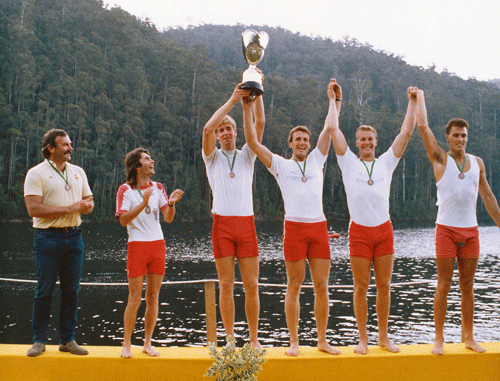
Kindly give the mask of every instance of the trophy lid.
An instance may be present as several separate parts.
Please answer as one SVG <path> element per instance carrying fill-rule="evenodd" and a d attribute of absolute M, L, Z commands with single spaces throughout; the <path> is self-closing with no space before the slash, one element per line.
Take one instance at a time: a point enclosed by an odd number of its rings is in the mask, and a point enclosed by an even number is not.
<path fill-rule="evenodd" d="M 244 56 L 247 62 L 255 65 L 260 62 L 264 56 L 266 46 L 267 47 L 269 40 L 269 35 L 264 31 L 258 32 L 252 29 L 246 29 L 242 34 L 242 47 Z"/>

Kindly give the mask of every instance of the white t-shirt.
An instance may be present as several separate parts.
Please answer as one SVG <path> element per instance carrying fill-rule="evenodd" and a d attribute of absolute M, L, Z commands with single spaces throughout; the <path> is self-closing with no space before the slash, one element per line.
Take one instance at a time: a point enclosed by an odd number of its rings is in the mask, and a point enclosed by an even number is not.
<path fill-rule="evenodd" d="M 162 211 L 168 207 L 168 198 L 162 183 L 151 182 L 150 186 L 154 189 L 149 199 L 149 205 L 151 212 L 147 215 L 146 208 L 141 211 L 138 216 L 131 221 L 127 226 L 128 236 L 128 242 L 137 241 L 155 241 L 164 239 L 163 233 L 161 228 L 160 221 L 163 217 Z M 116 211 L 115 218 L 141 204 L 142 202 L 142 197 L 137 188 L 132 189 L 131 185 L 126 183 L 121 185 L 117 192 L 116 205 Z M 142 194 L 149 187 L 140 187 Z"/>
<path fill-rule="evenodd" d="M 71 205 L 85 197 L 92 195 L 84 169 L 66 162 L 64 173 L 57 169 L 56 164 L 52 163 L 53 167 L 49 164 L 48 160 L 44 160 L 43 162 L 30 169 L 27 174 L 24 185 L 24 196 L 41 196 L 43 204 L 54 206 L 58 206 L 62 207 Z M 73 213 L 54 218 L 33 218 L 33 227 L 45 229 L 51 227 L 59 228 L 62 227 L 75 227 L 81 224 L 81 213 Z M 70 190 L 65 190 L 66 182 L 66 175 Z"/>
<path fill-rule="evenodd" d="M 285 214 L 285 220 L 291 221 L 312 223 L 326 220 L 323 210 L 322 200 L 323 192 L 323 167 L 328 155 L 323 155 L 317 147 L 307 157 L 305 162 L 297 162 L 292 159 L 286 159 L 273 153 L 271 167 L 267 169 L 271 172 L 277 181 L 281 191 L 284 202 Z M 306 182 L 301 181 L 303 176 L 307 178 Z M 304 164 L 305 166 L 304 176 L 301 169 L 304 170 Z"/>
<path fill-rule="evenodd" d="M 437 184 L 437 199 L 438 211 L 436 223 L 453 227 L 474 227 L 478 225 L 477 221 L 476 208 L 477 203 L 480 169 L 475 156 L 468 154 L 471 166 L 468 172 L 464 173 L 464 179 L 459 179 L 460 172 L 451 156 L 448 156 L 446 169 L 444 175 Z"/>
<path fill-rule="evenodd" d="M 373 186 L 368 184 L 369 176 L 367 170 L 371 170 L 372 162 L 365 162 L 366 166 L 363 163 L 348 147 L 344 155 L 341 156 L 337 155 L 338 164 L 342 172 L 343 181 L 351 220 L 360 225 L 372 227 L 381 225 L 390 219 L 389 210 L 389 200 L 392 175 L 399 161 L 394 155 L 392 147 L 377 159 L 374 164 L 371 178 L 374 182 Z"/>
<path fill-rule="evenodd" d="M 226 151 L 216 148 L 210 155 L 206 156 L 202 149 L 202 156 L 205 163 L 208 180 L 212 190 L 213 198 L 212 213 L 224 216 L 253 216 L 252 184 L 253 180 L 254 165 L 256 157 L 255 153 L 245 144 L 242 148 L 242 150 Z M 231 167 L 235 153 L 236 155 L 233 168 L 234 178 L 230 177 Z"/>

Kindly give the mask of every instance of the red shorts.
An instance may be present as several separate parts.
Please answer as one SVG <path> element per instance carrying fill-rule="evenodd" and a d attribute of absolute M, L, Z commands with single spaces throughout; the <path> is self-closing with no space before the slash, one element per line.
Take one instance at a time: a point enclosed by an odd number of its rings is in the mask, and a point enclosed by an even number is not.
<path fill-rule="evenodd" d="M 255 225 L 254 220 L 254 216 L 221 216 L 214 213 L 214 218 L 212 232 L 212 240 L 214 256 L 216 258 L 235 256 L 236 258 L 249 257 L 255 257 L 259 255 Z"/>
<path fill-rule="evenodd" d="M 439 257 L 475 258 L 479 258 L 480 250 L 478 227 L 463 228 L 446 226 L 444 225 L 436 224 L 435 238 L 436 250 L 436 256 Z"/>
<path fill-rule="evenodd" d="M 392 223 L 389 219 L 388 221 L 378 226 L 370 227 L 357 224 L 355 222 L 351 221 L 349 228 L 349 248 L 350 256 L 365 258 L 373 261 L 374 258 L 394 254 L 394 236 Z"/>
<path fill-rule="evenodd" d="M 128 242 L 127 263 L 127 278 L 133 278 L 143 276 L 149 273 L 160 275 L 165 275 L 166 245 L 164 240 L 159 240 L 155 241 L 136 241 Z"/>
<path fill-rule="evenodd" d="M 331 259 L 329 238 L 328 237 L 327 224 L 326 220 L 321 222 L 311 223 L 296 222 L 285 220 L 284 224 L 283 243 L 285 261 L 296 261 L 308 258 L 314 258 Z"/>

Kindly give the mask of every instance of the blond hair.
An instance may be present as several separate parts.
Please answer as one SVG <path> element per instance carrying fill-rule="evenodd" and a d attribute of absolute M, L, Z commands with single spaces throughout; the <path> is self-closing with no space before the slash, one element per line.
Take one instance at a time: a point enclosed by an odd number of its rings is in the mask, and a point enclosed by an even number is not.
<path fill-rule="evenodd" d="M 369 125 L 362 125 L 357 129 L 356 134 L 356 139 L 358 139 L 360 133 L 365 131 L 372 132 L 374 135 L 375 140 L 377 137 L 377 132 L 374 127 L 373 127 Z"/>

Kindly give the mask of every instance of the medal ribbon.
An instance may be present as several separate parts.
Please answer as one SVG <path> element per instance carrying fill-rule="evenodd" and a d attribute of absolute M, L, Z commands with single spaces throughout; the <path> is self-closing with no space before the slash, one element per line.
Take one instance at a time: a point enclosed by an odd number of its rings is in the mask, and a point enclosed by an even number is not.
<path fill-rule="evenodd" d="M 227 159 L 228 163 L 231 173 L 233 173 L 234 163 L 235 165 L 235 159 L 237 154 L 237 150 L 235 150 L 233 158 L 232 163 L 231 163 L 229 158 L 225 152 L 221 150 L 221 151 Z"/>
<path fill-rule="evenodd" d="M 65 172 L 66 178 L 64 178 L 64 177 L 59 170 L 54 167 L 50 161 L 50 160 L 47 159 L 47 160 L 50 165 L 56 172 L 65 182 L 69 187 L 68 178 L 68 172 L 66 169 Z"/>
<path fill-rule="evenodd" d="M 305 177 L 305 173 L 306 165 L 307 160 L 304 161 L 304 166 L 303 170 L 302 168 L 295 158 L 292 159 L 297 163 L 297 164 L 303 176 L 304 177 Z"/>
<path fill-rule="evenodd" d="M 364 165 L 368 174 L 369 178 L 369 180 L 371 180 L 373 169 L 375 161 L 374 159 L 371 166 L 371 168 L 369 171 L 368 168 L 365 162 L 361 159 L 360 160 Z"/>
<path fill-rule="evenodd" d="M 464 159 L 461 167 L 460 165 L 459 165 L 455 157 L 450 153 L 449 154 L 454 160 L 456 164 L 458 169 L 459 169 L 460 173 L 464 173 L 463 172 L 465 165 L 466 161 L 466 157 L 464 155 Z"/>
<path fill-rule="evenodd" d="M 140 186 L 137 186 L 137 190 L 138 190 L 140 194 L 142 199 L 143 199 L 143 195 L 139 187 Z M 148 205 L 146 208 L 149 208 L 149 202 Z"/>

